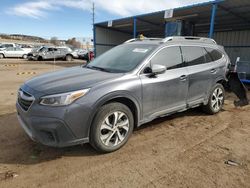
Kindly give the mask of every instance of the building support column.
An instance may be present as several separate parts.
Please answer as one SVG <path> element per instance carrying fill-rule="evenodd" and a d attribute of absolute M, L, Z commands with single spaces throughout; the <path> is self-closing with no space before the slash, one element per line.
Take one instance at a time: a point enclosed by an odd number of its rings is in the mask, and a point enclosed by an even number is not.
<path fill-rule="evenodd" d="M 137 38 L 137 20 L 135 16 L 133 19 L 133 38 Z"/>
<path fill-rule="evenodd" d="M 215 19 L 217 10 L 217 3 L 214 3 L 212 6 L 211 18 L 210 23 L 210 27 L 209 38 L 213 38 L 214 32 Z"/>

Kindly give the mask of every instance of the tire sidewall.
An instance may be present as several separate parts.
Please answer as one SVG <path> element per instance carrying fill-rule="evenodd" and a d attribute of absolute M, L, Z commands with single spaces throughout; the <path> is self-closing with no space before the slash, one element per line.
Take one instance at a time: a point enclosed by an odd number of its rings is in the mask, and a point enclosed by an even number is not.
<path fill-rule="evenodd" d="M 100 108 L 97 113 L 95 117 L 91 127 L 90 138 L 90 144 L 96 149 L 100 152 L 105 153 L 107 153 L 115 151 L 119 149 L 125 145 L 133 131 L 134 125 L 134 120 L 133 115 L 131 111 L 126 105 L 119 103 L 110 103 Z M 116 146 L 112 147 L 109 147 L 103 144 L 100 138 L 101 134 L 100 127 L 103 122 L 108 115 L 117 111 L 119 111 L 125 113 L 128 118 L 129 122 L 129 129 L 126 137 L 121 143 Z"/>
<path fill-rule="evenodd" d="M 225 99 L 225 90 L 222 84 L 217 83 L 213 88 L 211 91 L 209 98 L 208 104 L 209 110 L 211 113 L 212 114 L 216 114 L 220 112 L 223 107 Z M 219 109 L 220 110 L 215 111 L 213 107 L 212 106 L 212 100 L 213 94 L 216 89 L 217 89 L 220 88 L 222 90 L 223 94 L 223 99 L 222 104 Z"/>
<path fill-rule="evenodd" d="M 72 59 L 73 59 L 71 55 L 67 55 L 66 57 L 66 61 L 72 61 Z"/>
<path fill-rule="evenodd" d="M 3 59 L 4 57 L 4 55 L 2 54 L 0 54 L 0 59 Z"/>
<path fill-rule="evenodd" d="M 29 58 L 28 57 L 25 53 L 22 58 L 25 59 Z"/>

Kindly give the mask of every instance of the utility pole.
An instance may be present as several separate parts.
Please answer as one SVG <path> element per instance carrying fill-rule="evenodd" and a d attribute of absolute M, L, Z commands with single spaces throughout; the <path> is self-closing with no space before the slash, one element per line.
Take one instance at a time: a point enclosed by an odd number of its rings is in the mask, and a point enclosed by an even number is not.
<path fill-rule="evenodd" d="M 95 16 L 95 3 L 93 1 L 92 6 L 92 20 L 93 32 L 94 30 Z"/>

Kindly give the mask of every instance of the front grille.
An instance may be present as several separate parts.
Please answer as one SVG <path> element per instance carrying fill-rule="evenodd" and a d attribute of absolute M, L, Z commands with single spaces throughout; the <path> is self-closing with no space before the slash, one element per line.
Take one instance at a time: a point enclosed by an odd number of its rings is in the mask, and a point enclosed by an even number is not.
<path fill-rule="evenodd" d="M 18 93 L 18 102 L 20 106 L 21 106 L 23 110 L 28 111 L 28 110 L 32 104 L 34 100 L 34 97 L 26 92 L 20 89 Z"/>

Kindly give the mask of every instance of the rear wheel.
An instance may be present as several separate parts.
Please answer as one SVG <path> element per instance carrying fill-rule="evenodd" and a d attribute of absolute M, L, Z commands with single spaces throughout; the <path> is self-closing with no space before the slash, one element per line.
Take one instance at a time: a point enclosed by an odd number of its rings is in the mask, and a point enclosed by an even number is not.
<path fill-rule="evenodd" d="M 223 106 L 225 98 L 225 92 L 224 88 L 221 84 L 217 83 L 213 88 L 210 95 L 209 100 L 207 105 L 203 107 L 203 110 L 207 113 L 212 115 L 217 113 L 220 112 Z"/>
<path fill-rule="evenodd" d="M 24 59 L 27 59 L 28 56 L 25 54 L 21 57 Z"/>
<path fill-rule="evenodd" d="M 110 103 L 100 108 L 95 117 L 91 128 L 90 137 L 90 144 L 97 150 L 104 153 L 112 152 L 119 149 L 124 146 L 133 131 L 134 121 L 132 113 L 128 107 L 120 103 Z"/>
<path fill-rule="evenodd" d="M 3 59 L 4 58 L 4 54 L 0 54 L 0 59 Z"/>
<path fill-rule="evenodd" d="M 65 61 L 72 61 L 73 59 L 72 55 L 67 55 L 65 59 L 67 60 Z"/>

